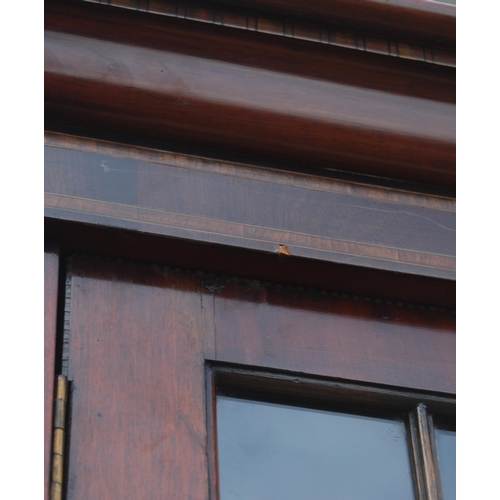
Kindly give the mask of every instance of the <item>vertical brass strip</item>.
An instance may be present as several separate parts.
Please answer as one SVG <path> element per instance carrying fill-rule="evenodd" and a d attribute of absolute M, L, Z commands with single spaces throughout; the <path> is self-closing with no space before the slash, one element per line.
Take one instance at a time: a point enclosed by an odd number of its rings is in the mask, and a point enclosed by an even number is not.
<path fill-rule="evenodd" d="M 67 377 L 63 375 L 59 375 L 57 381 L 56 396 L 54 410 L 53 444 L 52 451 L 52 471 L 50 491 L 50 500 L 62 500 L 63 478 L 64 449 L 65 433 L 66 410 L 67 404 Z"/>

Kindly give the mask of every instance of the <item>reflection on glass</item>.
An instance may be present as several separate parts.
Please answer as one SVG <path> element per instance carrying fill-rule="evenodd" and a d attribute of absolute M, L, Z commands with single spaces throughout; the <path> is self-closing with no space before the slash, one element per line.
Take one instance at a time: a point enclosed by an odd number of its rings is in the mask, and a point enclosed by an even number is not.
<path fill-rule="evenodd" d="M 435 431 L 439 465 L 444 496 L 445 500 L 454 500 L 456 497 L 456 433 L 454 432 L 440 429 L 436 429 Z"/>
<path fill-rule="evenodd" d="M 220 500 L 355 500 L 414 500 L 412 481 L 405 429 L 403 422 L 321 411 L 223 397 L 219 397 L 217 403 Z"/>

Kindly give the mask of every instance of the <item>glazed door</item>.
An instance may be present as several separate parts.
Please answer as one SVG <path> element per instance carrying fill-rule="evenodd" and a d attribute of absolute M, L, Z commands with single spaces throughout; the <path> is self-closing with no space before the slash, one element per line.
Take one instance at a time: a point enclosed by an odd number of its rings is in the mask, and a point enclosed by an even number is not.
<path fill-rule="evenodd" d="M 227 456 L 222 448 L 219 461 L 217 447 L 229 439 L 224 429 L 230 430 L 238 403 L 275 406 L 286 413 L 300 408 L 327 414 L 394 422 L 406 444 L 398 448 L 406 458 L 411 476 L 406 486 L 408 498 L 440 498 L 442 490 L 432 425 L 450 432 L 454 415 L 455 340 L 453 315 L 447 310 L 384 302 L 318 290 L 306 290 L 255 281 L 209 275 L 202 272 L 80 255 L 71 257 L 67 271 L 62 370 L 70 384 L 67 457 L 65 477 L 68 500 L 109 499 L 163 499 L 196 500 L 246 498 L 230 492 L 218 479 L 227 477 Z M 286 427 L 287 416 L 277 419 Z M 292 427 L 289 435 L 302 433 Z"/>

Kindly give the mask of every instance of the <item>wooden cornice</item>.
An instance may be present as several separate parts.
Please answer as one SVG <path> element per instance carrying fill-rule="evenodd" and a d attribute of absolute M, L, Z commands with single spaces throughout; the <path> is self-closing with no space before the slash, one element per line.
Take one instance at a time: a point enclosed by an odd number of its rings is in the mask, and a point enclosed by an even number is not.
<path fill-rule="evenodd" d="M 292 39 L 227 29 L 223 27 L 82 2 L 53 2 L 46 5 L 45 66 L 45 114 L 47 122 L 64 126 L 79 126 L 94 130 L 108 130 L 129 136 L 179 141 L 277 159 L 304 162 L 326 168 L 453 187 L 455 180 L 455 69 Z"/>
<path fill-rule="evenodd" d="M 173 17 L 222 26 L 228 28 L 268 34 L 341 47 L 395 57 L 454 67 L 456 65 L 454 45 L 444 45 L 423 37 L 410 37 L 403 35 L 398 31 L 381 33 L 366 30 L 363 25 L 344 26 L 336 20 L 333 24 L 322 18 L 310 20 L 306 17 L 291 18 L 289 14 L 244 9 L 239 6 L 217 4 L 190 0 L 106 0 L 105 5 L 109 6 L 134 10 L 152 14 Z M 89 2 L 102 4 L 103 0 L 83 0 Z"/>
<path fill-rule="evenodd" d="M 456 6 L 430 0 L 310 0 L 306 2 L 299 0 L 214 0 L 211 4 L 219 4 L 257 10 L 317 22 L 325 22 L 339 26 L 344 26 L 390 36 L 422 42 L 443 44 L 454 46 L 456 38 Z"/>

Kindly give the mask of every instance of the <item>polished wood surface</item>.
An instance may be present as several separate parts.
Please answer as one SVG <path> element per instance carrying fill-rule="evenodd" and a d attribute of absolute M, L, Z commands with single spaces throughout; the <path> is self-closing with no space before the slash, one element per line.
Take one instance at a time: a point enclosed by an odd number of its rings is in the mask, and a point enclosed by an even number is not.
<path fill-rule="evenodd" d="M 404 307 L 379 301 L 365 302 L 332 294 L 236 279 L 158 265 L 76 255 L 69 262 L 67 302 L 68 325 L 66 365 L 71 387 L 71 418 L 68 467 L 68 499 L 112 498 L 205 498 L 217 491 L 217 482 L 208 483 L 208 472 L 216 474 L 214 401 L 216 386 L 224 393 L 235 391 L 248 397 L 294 398 L 300 404 L 326 408 L 339 403 L 344 408 L 363 408 L 373 414 L 407 411 L 421 400 L 444 418 L 454 415 L 453 322 L 450 312 L 408 305 Z"/>
<path fill-rule="evenodd" d="M 373 300 L 369 301 L 324 292 L 280 286 L 151 264 L 76 255 L 69 261 L 66 311 L 69 321 L 64 363 L 71 386 L 71 441 L 68 468 L 68 499 L 91 498 L 206 498 L 218 490 L 213 476 L 217 471 L 214 446 L 216 418 L 213 407 L 216 390 L 286 401 L 287 397 L 307 406 L 357 408 L 377 414 L 406 411 L 421 401 L 445 419 L 453 415 L 454 397 L 454 320 L 449 311 Z"/>
<path fill-rule="evenodd" d="M 55 388 L 54 379 L 55 373 L 57 312 L 58 290 L 59 256 L 59 250 L 58 245 L 52 242 L 46 242 L 44 250 L 44 498 L 49 499 L 50 469 L 51 446 L 52 432 L 54 392 Z"/>
<path fill-rule="evenodd" d="M 111 129 L 116 133 L 192 142 L 213 147 L 317 164 L 326 167 L 444 185 L 455 185 L 455 117 L 453 69 L 330 46 L 326 47 L 300 40 L 280 39 L 257 33 L 248 33 L 190 21 L 83 3 L 77 4 L 50 4 L 46 10 L 45 63 L 46 121 L 62 125 L 78 125 L 96 130 Z"/>
<path fill-rule="evenodd" d="M 46 217 L 45 222 L 45 233 L 60 242 L 62 254 L 87 253 L 117 258 L 125 258 L 196 269 L 215 274 L 228 274 L 240 277 L 281 283 L 291 285 L 309 287 L 366 297 L 454 309 L 456 302 L 456 281 L 384 271 L 375 269 L 291 256 L 286 258 L 277 254 L 234 247 L 166 237 L 132 231 Z"/>
<path fill-rule="evenodd" d="M 306 407 L 329 411 L 356 412 L 362 414 L 385 416 L 401 415 L 410 412 L 414 412 L 418 405 L 424 404 L 429 412 L 439 416 L 444 421 L 454 425 L 456 405 L 455 397 L 438 394 L 432 394 L 342 381 L 303 374 L 286 373 L 258 368 L 215 364 L 209 367 L 209 373 L 213 380 L 218 394 L 225 396 L 273 403 Z"/>
<path fill-rule="evenodd" d="M 69 33 L 93 40 L 113 42 L 128 47 L 151 49 L 169 53 L 229 63 L 244 67 L 272 71 L 280 74 L 297 76 L 403 95 L 455 104 L 455 68 L 404 60 L 332 46 L 321 46 L 298 39 L 280 39 L 257 32 L 243 32 L 225 27 L 190 20 L 151 15 L 144 12 L 110 8 L 104 5 L 64 2 L 49 0 L 45 10 L 45 28 L 46 32 Z M 58 63 L 51 59 L 49 49 L 46 54 L 49 63 Z M 168 75 L 157 75 L 153 84 Z"/>
<path fill-rule="evenodd" d="M 454 419 L 455 353 L 455 8 L 422 0 L 314 0 L 308 3 L 252 0 L 185 3 L 169 0 L 111 0 L 108 5 L 81 1 L 47 0 L 45 4 L 45 111 L 46 133 L 45 220 L 47 233 L 58 245 L 46 248 L 45 418 L 52 410 L 54 372 L 69 376 L 69 447 L 64 482 L 66 499 L 174 498 L 185 500 L 216 500 L 218 493 L 216 392 L 306 406 L 357 411 L 361 414 L 413 415 L 407 422 L 420 499 L 435 495 L 431 422 L 415 413 L 419 405 L 448 426 Z M 60 321 L 61 342 L 56 344 L 57 317 Z M 56 277 L 60 261 L 66 280 Z"/>
<path fill-rule="evenodd" d="M 455 317 L 446 311 L 391 304 L 265 284 L 253 281 L 228 280 L 220 282 L 215 294 L 216 360 L 350 380 L 454 394 L 455 390 Z"/>
<path fill-rule="evenodd" d="M 205 380 L 203 357 L 204 331 L 201 315 L 199 276 L 172 272 L 165 269 L 94 259 L 74 258 L 72 262 L 68 374 L 72 384 L 72 407 L 67 499 L 150 499 L 155 498 L 208 499 L 206 440 Z"/>
<path fill-rule="evenodd" d="M 294 38 L 322 44 L 333 45 L 358 50 L 444 65 L 455 66 L 455 47 L 443 47 L 430 43 L 426 40 L 418 40 L 414 43 L 407 43 L 381 36 L 365 35 L 359 26 L 355 27 L 356 31 L 339 28 L 338 21 L 334 26 L 326 24 L 324 18 L 313 22 L 304 22 L 303 17 L 293 21 L 288 15 L 274 15 L 241 9 L 239 4 L 237 9 L 229 5 L 224 6 L 208 4 L 203 4 L 173 0 L 150 0 L 136 3 L 129 0 L 108 0 L 106 5 L 124 8 L 133 8 L 140 11 L 234 28 L 255 32 L 270 34 L 277 36 Z M 97 3 L 103 3 L 99 0 L 85 0 Z M 408 38 L 405 32 L 403 39 Z"/>
<path fill-rule="evenodd" d="M 210 500 L 219 498 L 219 480 L 218 457 L 217 421 L 217 395 L 219 391 L 212 368 L 206 364 L 205 374 L 206 384 L 207 418 L 207 452 L 209 472 L 209 487 L 210 489 L 209 496 Z"/>
<path fill-rule="evenodd" d="M 423 39 L 436 43 L 455 44 L 456 10 L 455 6 L 427 0 L 311 0 L 307 2 L 295 0 L 218 0 L 215 3 L 248 8 L 253 8 L 266 12 L 274 12 L 289 16 L 294 16 L 304 19 L 311 19 L 335 24 L 360 27 L 371 31 L 409 38 Z"/>
<path fill-rule="evenodd" d="M 45 161 L 45 197 L 46 215 L 63 219 L 99 224 L 143 232 L 275 253 L 285 257 L 292 256 L 448 279 L 455 279 L 455 204 L 453 199 L 381 188 L 296 173 L 274 171 L 186 156 L 149 151 L 90 141 L 80 151 L 57 147 L 57 136 L 49 136 Z"/>
<path fill-rule="evenodd" d="M 112 297 L 122 297 L 121 288 L 115 290 L 116 283 L 142 282 L 135 300 L 131 294 L 128 302 L 140 321 L 152 321 L 153 312 L 144 305 L 140 289 L 151 287 L 159 294 L 176 295 L 177 287 L 188 287 L 193 297 L 179 314 L 191 316 L 199 341 L 196 351 L 206 360 L 305 373 L 312 375 L 425 391 L 454 394 L 455 378 L 454 352 L 455 340 L 455 314 L 448 309 L 352 296 L 338 293 L 229 277 L 150 264 L 135 264 L 127 261 L 77 256 L 72 258 L 71 275 L 71 325 L 69 339 L 70 352 L 75 349 L 73 322 L 80 329 L 79 303 L 82 286 L 79 281 L 111 281 L 105 287 Z M 126 308 L 116 302 L 115 310 Z M 99 301 L 99 296 L 93 294 L 91 300 Z M 122 328 L 113 327 L 121 336 Z M 134 322 L 138 332 L 144 329 Z M 71 376 L 71 354 L 68 371 Z M 147 311 L 140 312 L 143 305 Z"/>

